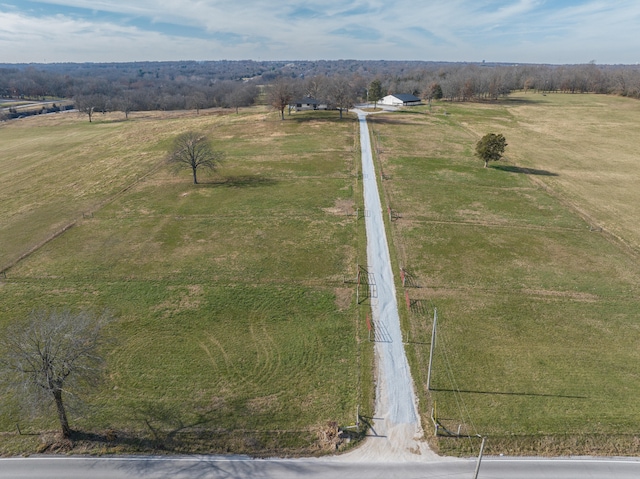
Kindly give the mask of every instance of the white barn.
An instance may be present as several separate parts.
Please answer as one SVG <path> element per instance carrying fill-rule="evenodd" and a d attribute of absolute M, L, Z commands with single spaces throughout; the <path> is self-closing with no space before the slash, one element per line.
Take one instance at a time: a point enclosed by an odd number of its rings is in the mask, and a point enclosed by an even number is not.
<path fill-rule="evenodd" d="M 393 106 L 411 106 L 418 105 L 422 104 L 421 100 L 417 97 L 411 94 L 394 94 L 386 96 L 379 101 L 379 104 Z"/>

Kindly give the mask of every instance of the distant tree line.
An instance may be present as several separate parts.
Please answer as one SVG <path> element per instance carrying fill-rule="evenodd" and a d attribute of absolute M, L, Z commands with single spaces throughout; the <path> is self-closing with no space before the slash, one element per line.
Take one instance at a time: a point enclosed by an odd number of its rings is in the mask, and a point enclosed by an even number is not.
<path fill-rule="evenodd" d="M 130 71 L 131 67 L 120 70 L 111 68 L 104 69 L 98 64 L 87 64 L 85 68 L 76 68 L 68 71 L 43 68 L 49 65 L 30 65 L 23 68 L 16 66 L 0 68 L 0 98 L 8 98 L 34 100 L 43 100 L 49 98 L 58 98 L 73 99 L 78 109 L 88 114 L 90 119 L 94 113 L 113 111 L 121 111 L 128 115 L 132 111 L 192 109 L 197 110 L 214 107 L 235 108 L 252 105 L 260 93 L 258 83 L 249 79 L 232 80 L 190 75 L 161 74 L 157 71 L 151 75 L 147 70 L 138 69 L 137 73 Z"/>
<path fill-rule="evenodd" d="M 368 86 L 374 79 L 380 82 L 383 93 L 411 93 L 424 99 L 443 99 L 453 101 L 493 100 L 517 90 L 544 92 L 601 93 L 640 98 L 640 68 L 634 65 L 598 65 L 593 62 L 583 65 L 509 65 L 505 64 L 384 61 L 321 61 L 267 62 L 243 61 L 181 62 L 143 62 L 96 64 L 34 64 L 24 65 L 0 64 L 0 97 L 30 99 L 59 98 L 74 99 L 82 110 L 89 114 L 117 110 L 127 114 L 132 111 L 151 110 L 199 109 L 214 107 L 237 108 L 261 101 L 273 104 L 275 99 L 262 95 L 265 85 L 275 85 L 279 82 L 287 83 L 289 102 L 300 96 L 309 96 L 325 102 L 340 111 L 347 110 L 356 102 L 367 99 Z"/>
<path fill-rule="evenodd" d="M 387 78 L 385 86 L 388 91 L 414 93 L 426 99 L 433 98 L 437 99 L 441 98 L 453 101 L 464 101 L 488 99 L 496 99 L 516 90 L 543 92 L 586 93 L 613 94 L 640 99 L 640 69 L 636 66 L 599 66 L 594 63 L 583 65 L 552 66 L 546 65 L 510 65 L 456 64 L 433 70 L 422 70 L 403 77 Z"/>

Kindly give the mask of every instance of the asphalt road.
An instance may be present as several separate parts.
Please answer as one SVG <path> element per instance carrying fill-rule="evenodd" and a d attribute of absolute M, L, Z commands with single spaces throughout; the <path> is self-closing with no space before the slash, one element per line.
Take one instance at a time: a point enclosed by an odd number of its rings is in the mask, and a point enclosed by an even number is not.
<path fill-rule="evenodd" d="M 348 462 L 336 459 L 256 460 L 241 458 L 205 456 L 181 457 L 122 457 L 112 458 L 52 457 L 42 456 L 30 458 L 12 458 L 0 459 L 0 479 L 157 479 L 161 478 L 222 479 L 291 479 L 303 477 L 313 479 L 419 479 L 424 478 L 445 479 L 472 479 L 475 468 L 475 459 L 451 460 L 423 463 L 376 463 Z M 496 458 L 490 457 L 483 459 L 478 478 L 488 479 L 636 479 L 640 477 L 640 459 L 562 459 Z"/>

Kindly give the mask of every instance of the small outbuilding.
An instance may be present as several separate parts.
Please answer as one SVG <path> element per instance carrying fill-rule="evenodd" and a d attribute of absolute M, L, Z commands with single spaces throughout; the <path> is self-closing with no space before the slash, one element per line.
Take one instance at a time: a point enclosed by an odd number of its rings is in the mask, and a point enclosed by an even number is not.
<path fill-rule="evenodd" d="M 379 104 L 393 106 L 413 106 L 422 104 L 422 101 L 417 97 L 411 94 L 392 94 L 384 97 L 379 101 Z"/>

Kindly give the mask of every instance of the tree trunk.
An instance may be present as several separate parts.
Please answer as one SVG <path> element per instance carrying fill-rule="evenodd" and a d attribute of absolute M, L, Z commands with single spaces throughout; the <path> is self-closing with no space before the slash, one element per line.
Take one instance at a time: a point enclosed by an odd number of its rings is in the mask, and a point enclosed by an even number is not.
<path fill-rule="evenodd" d="M 281 111 L 281 120 L 285 120 L 284 112 L 284 108 L 282 108 Z"/>
<path fill-rule="evenodd" d="M 485 169 L 486 168 L 488 167 L 488 162 L 489 161 L 485 160 L 484 165 Z"/>
<path fill-rule="evenodd" d="M 69 426 L 68 421 L 62 399 L 62 391 L 56 388 L 53 392 L 54 399 L 60 423 L 61 429 L 62 434 L 64 438 L 69 438 L 71 435 L 71 430 Z"/>
<path fill-rule="evenodd" d="M 193 168 L 193 180 L 194 184 L 198 184 L 197 177 L 196 168 Z"/>

